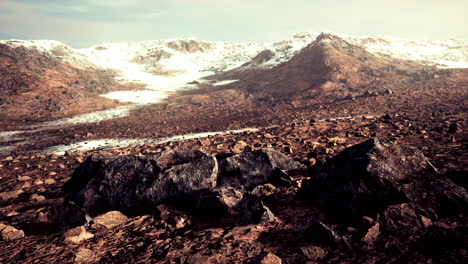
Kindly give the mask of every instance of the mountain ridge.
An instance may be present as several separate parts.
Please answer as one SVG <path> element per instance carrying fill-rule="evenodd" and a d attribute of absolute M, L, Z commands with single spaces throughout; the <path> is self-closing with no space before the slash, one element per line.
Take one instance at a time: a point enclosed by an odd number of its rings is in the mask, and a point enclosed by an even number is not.
<path fill-rule="evenodd" d="M 15 104 L 21 103 L 38 117 L 37 113 L 44 118 L 63 117 L 117 105 L 116 101 L 143 104 L 160 102 L 175 92 L 198 89 L 231 89 L 233 94 L 245 93 L 242 97 L 252 94 L 259 98 L 268 98 L 272 96 L 289 96 L 333 100 L 360 95 L 366 92 L 379 92 L 400 85 L 402 81 L 417 81 L 447 74 L 448 70 L 438 70 L 435 62 L 409 61 L 376 52 L 370 52 L 368 47 L 358 44 L 359 40 L 366 43 L 384 42 L 388 44 L 388 40 L 344 37 L 327 33 L 297 34 L 291 39 L 273 43 L 236 43 L 205 41 L 190 39 L 177 39 L 97 45 L 86 49 L 73 49 L 57 41 L 0 41 L 3 51 L 0 56 L 4 60 L 2 79 L 4 86 L 16 85 L 19 91 L 26 91 L 33 84 L 38 87 L 34 93 L 15 93 L 1 97 L 2 107 L 7 112 Z M 30 119 L 28 110 L 14 120 Z M 85 101 L 93 101 L 92 106 L 81 108 Z M 468 49 L 467 44 L 460 54 Z M 12 64 L 19 68 L 13 71 Z M 38 101 L 37 96 L 46 98 Z M 79 100 L 84 95 L 87 100 Z M 51 71 L 52 75 L 43 74 Z"/>

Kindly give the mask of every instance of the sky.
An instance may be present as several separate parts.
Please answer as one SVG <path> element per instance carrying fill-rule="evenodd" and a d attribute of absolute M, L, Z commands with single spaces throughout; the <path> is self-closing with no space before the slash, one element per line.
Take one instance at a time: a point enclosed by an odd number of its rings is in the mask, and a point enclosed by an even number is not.
<path fill-rule="evenodd" d="M 205 40 L 234 41 L 276 41 L 289 38 L 298 32 L 312 32 L 331 31 L 340 34 L 363 36 L 389 36 L 409 39 L 442 40 L 451 38 L 468 40 L 468 34 L 468 0 L 0 0 L 0 39 L 50 39 L 57 40 L 76 48 L 81 48 L 108 42 L 122 42 L 174 38 L 195 38 Z"/>

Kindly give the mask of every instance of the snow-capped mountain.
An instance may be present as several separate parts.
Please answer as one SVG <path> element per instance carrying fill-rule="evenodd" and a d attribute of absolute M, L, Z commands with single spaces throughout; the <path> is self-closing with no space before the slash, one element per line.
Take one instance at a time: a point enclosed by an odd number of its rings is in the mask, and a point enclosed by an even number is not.
<path fill-rule="evenodd" d="M 118 72 L 118 79 L 139 82 L 146 84 L 146 90 L 137 92 L 115 92 L 104 96 L 109 98 L 137 102 L 150 103 L 166 97 L 168 92 L 186 87 L 188 83 L 194 80 L 199 80 L 204 77 L 234 69 L 241 71 L 247 71 L 251 69 L 270 69 L 282 63 L 287 62 L 316 39 L 321 34 L 315 33 L 302 33 L 294 36 L 290 39 L 271 43 L 253 43 L 204 41 L 193 39 L 179 39 L 121 43 L 111 43 L 99 45 L 83 49 L 74 49 L 56 41 L 41 40 L 35 41 L 12 40 L 0 42 L 16 48 L 21 47 L 34 50 L 55 58 L 79 68 L 99 68 L 112 69 Z M 436 65 L 442 68 L 463 68 L 468 67 L 468 43 L 456 40 L 440 41 L 416 41 L 391 38 L 374 38 L 337 35 L 342 39 L 351 44 L 359 46 L 374 54 L 383 54 L 395 58 L 407 60 L 418 60 L 422 63 Z"/>
<path fill-rule="evenodd" d="M 460 40 L 456 40 L 452 39 L 443 41 L 419 41 L 394 38 L 377 38 L 363 37 L 343 36 L 347 41 L 356 45 L 362 46 L 370 52 L 384 54 L 393 57 L 408 60 L 417 60 L 435 63 L 438 66 L 444 68 L 468 68 L 468 43 Z"/>
<path fill-rule="evenodd" d="M 46 56 L 49 56 L 67 63 L 71 64 L 76 67 L 82 68 L 86 68 L 92 66 L 87 56 L 81 53 L 77 50 L 70 47 L 58 41 L 52 40 L 0 40 L 0 45 L 5 45 L 9 46 L 13 48 L 23 48 L 28 49 L 39 52 Z"/>

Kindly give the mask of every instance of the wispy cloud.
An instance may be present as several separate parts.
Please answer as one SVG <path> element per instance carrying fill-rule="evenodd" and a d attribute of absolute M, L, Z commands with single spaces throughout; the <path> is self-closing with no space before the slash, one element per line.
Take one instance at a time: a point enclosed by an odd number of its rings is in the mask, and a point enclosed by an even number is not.
<path fill-rule="evenodd" d="M 195 36 L 201 39 L 226 40 L 277 40 L 302 31 L 320 31 L 328 29 L 341 33 L 363 35 L 391 35 L 409 38 L 440 38 L 457 37 L 468 38 L 468 32 L 466 28 L 468 21 L 464 10 L 468 10 L 468 0 L 413 0 L 409 1 L 397 0 L 393 1 L 363 0 L 185 0 L 0 0 L 0 24 L 3 35 L 10 35 L 19 38 L 31 38 L 56 39 L 75 46 L 82 46 L 102 42 L 139 40 Z"/>

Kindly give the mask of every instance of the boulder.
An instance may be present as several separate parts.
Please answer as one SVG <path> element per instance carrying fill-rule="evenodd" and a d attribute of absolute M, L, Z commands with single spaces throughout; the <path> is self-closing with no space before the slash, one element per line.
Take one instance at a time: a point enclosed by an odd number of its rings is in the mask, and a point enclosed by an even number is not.
<path fill-rule="evenodd" d="M 217 162 L 213 156 L 197 150 L 182 150 L 180 151 L 168 151 L 147 157 L 131 156 L 117 157 L 93 155 L 77 168 L 69 182 L 65 184 L 64 188 L 67 193 L 65 199 L 62 214 L 62 219 L 65 225 L 75 226 L 83 223 L 85 214 L 93 217 L 112 210 L 118 210 L 128 216 L 156 212 L 155 204 L 182 194 L 216 186 Z"/>
<path fill-rule="evenodd" d="M 79 244 L 86 240 L 90 239 L 94 237 L 94 234 L 91 233 L 86 230 L 84 226 L 80 226 L 71 229 L 65 232 L 63 236 L 64 236 L 64 242 L 66 243 Z"/>
<path fill-rule="evenodd" d="M 64 186 L 66 194 L 61 216 L 64 227 L 82 225 L 85 221 L 85 216 L 94 217 L 112 210 L 117 210 L 129 216 L 153 213 L 158 213 L 156 206 L 164 202 L 175 203 L 189 211 L 195 214 L 205 214 L 213 216 L 234 217 L 243 223 L 257 222 L 273 218 L 272 214 L 263 204 L 259 198 L 252 195 L 244 196 L 244 189 L 250 190 L 258 185 L 270 182 L 277 184 L 292 184 L 292 179 L 287 175 L 288 170 L 300 168 L 302 165 L 281 153 L 270 150 L 261 150 L 216 158 L 199 150 L 169 150 L 154 155 L 146 156 L 125 156 L 117 157 L 101 155 L 92 155 L 76 169 L 71 178 Z M 245 211 L 240 214 L 237 206 L 243 206 Z"/>
<path fill-rule="evenodd" d="M 128 217 L 118 211 L 110 211 L 106 213 L 101 215 L 100 215 L 93 219 L 93 223 L 96 225 L 100 225 L 103 226 L 107 228 L 112 228 L 121 224 L 125 223 L 128 219 Z"/>
<path fill-rule="evenodd" d="M 270 252 L 267 254 L 262 258 L 261 259 L 259 263 L 262 264 L 281 264 L 282 262 L 281 258 L 280 258 L 274 254 Z"/>
<path fill-rule="evenodd" d="M 250 152 L 246 152 L 236 155 L 219 159 L 219 165 L 218 186 L 233 186 L 243 188 L 251 189 L 258 185 L 264 184 L 273 181 L 281 180 L 287 172 L 289 170 L 301 168 L 302 165 L 284 154 L 268 149 L 259 150 Z"/>
<path fill-rule="evenodd" d="M 239 189 L 232 187 L 217 187 L 215 188 L 207 189 L 192 193 L 178 200 L 176 203 L 178 207 L 196 216 L 212 220 L 217 219 L 222 222 L 244 225 L 245 224 L 252 224 L 272 221 L 276 219 L 271 211 L 263 203 L 258 197 L 252 194 L 243 192 Z"/>
<path fill-rule="evenodd" d="M 335 212 L 344 213 L 356 213 L 368 215 L 384 209 L 389 205 L 410 202 L 427 215 L 433 217 L 455 213 L 459 213 L 466 210 L 468 201 L 468 194 L 466 190 L 455 184 L 447 178 L 440 175 L 419 149 L 413 147 L 394 143 L 384 139 L 373 138 L 346 149 L 327 162 L 321 172 L 313 176 L 311 180 L 303 181 L 301 190 L 302 194 L 316 201 Z"/>
<path fill-rule="evenodd" d="M 385 209 L 381 217 L 380 222 L 382 226 L 384 231 L 389 234 L 398 234 L 398 236 L 403 238 L 407 238 L 419 230 L 425 227 L 421 218 L 417 215 L 415 207 L 407 203 L 403 203 L 405 204 L 392 205 Z"/>
<path fill-rule="evenodd" d="M 24 231 L 20 230 L 17 229 L 12 226 L 1 224 L 0 223 L 0 228 L 1 236 L 2 240 L 7 241 L 11 241 L 24 237 L 25 235 Z"/>

